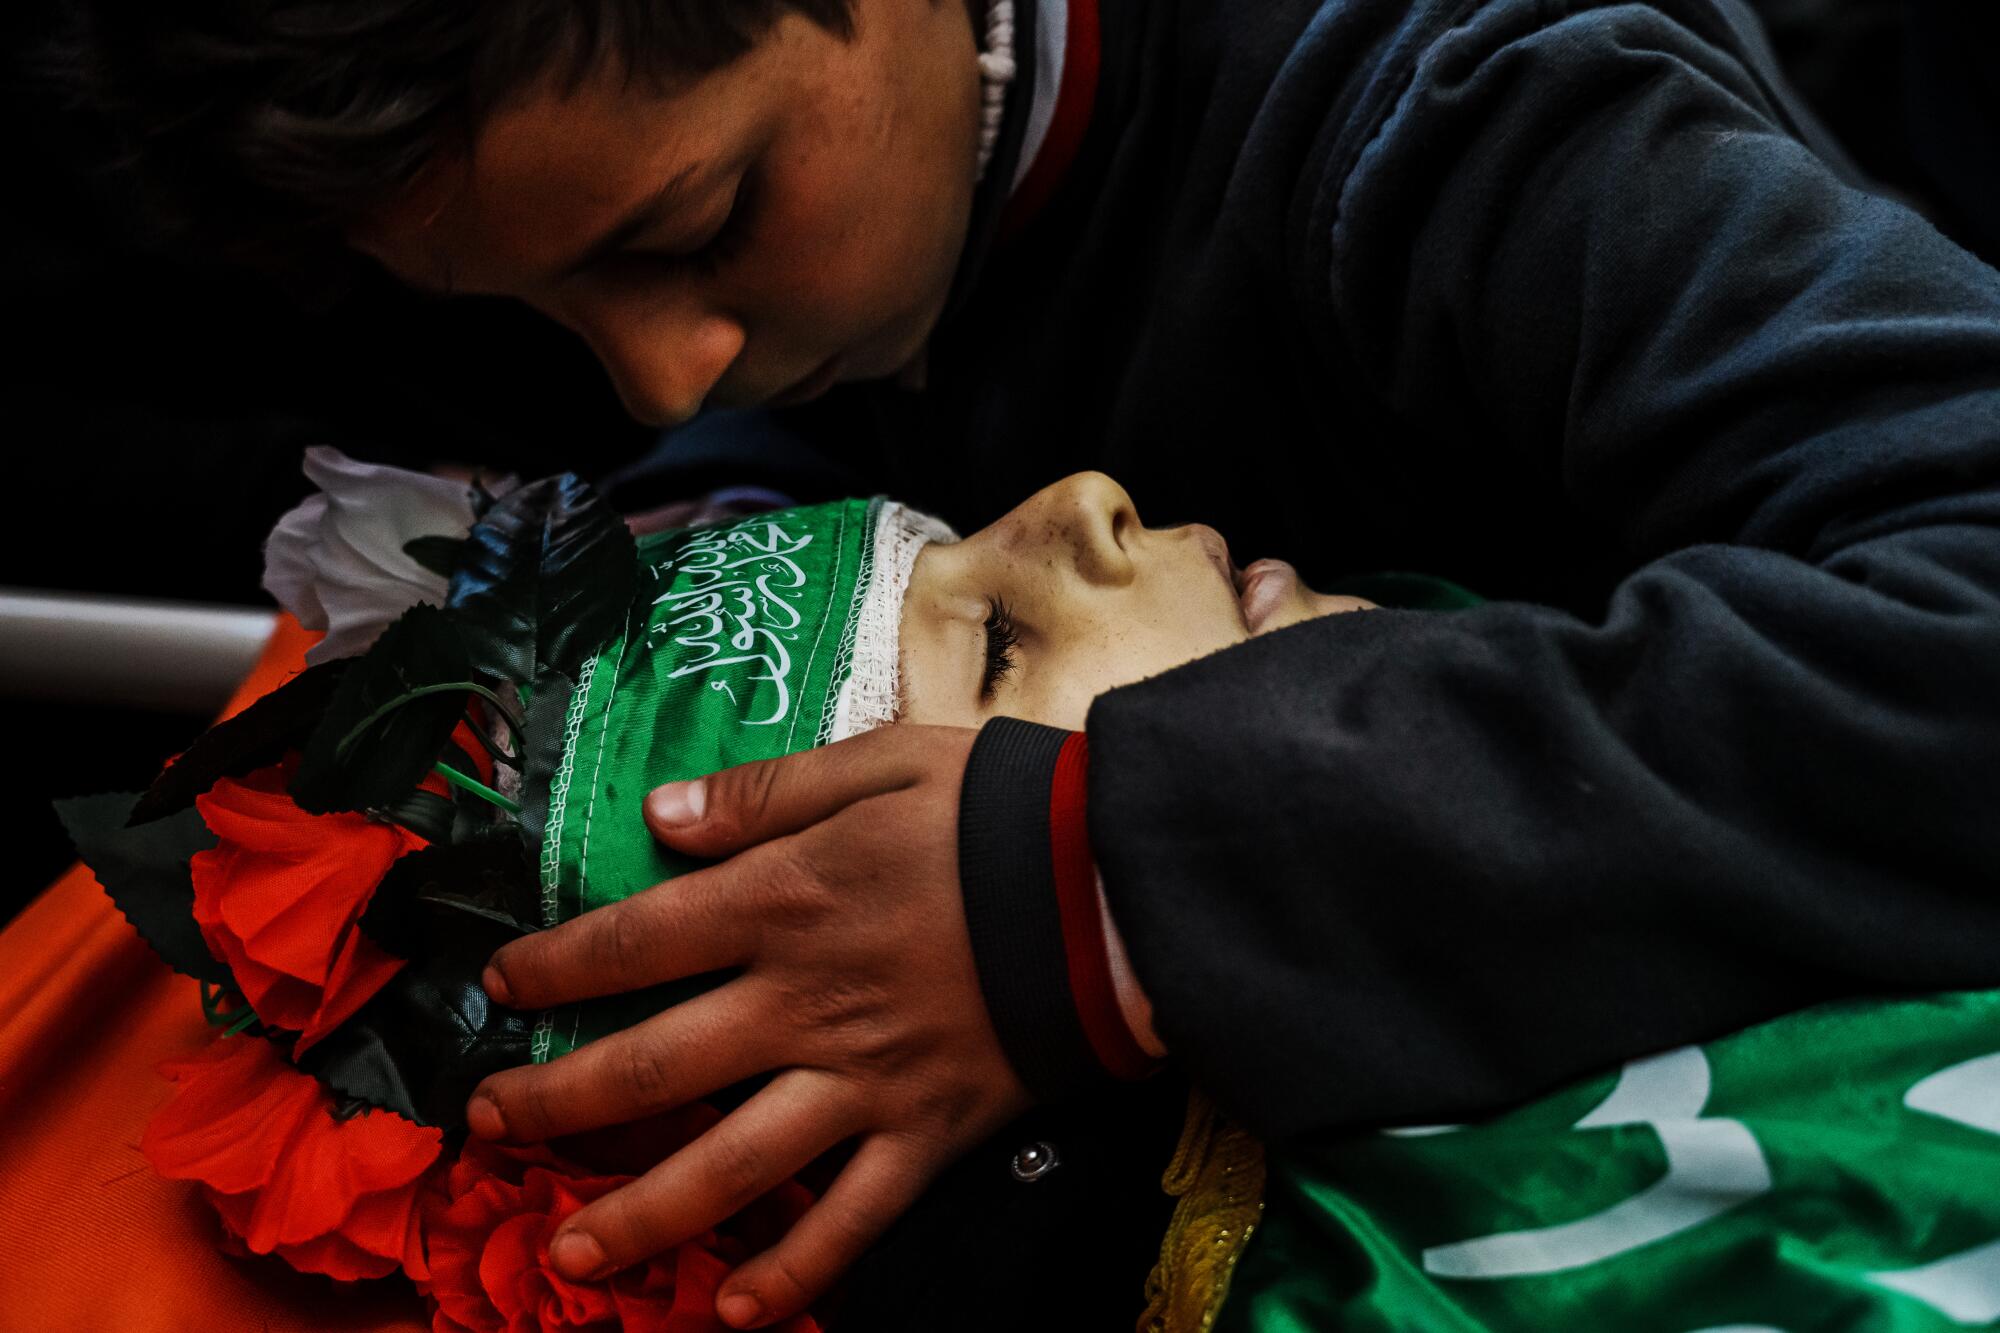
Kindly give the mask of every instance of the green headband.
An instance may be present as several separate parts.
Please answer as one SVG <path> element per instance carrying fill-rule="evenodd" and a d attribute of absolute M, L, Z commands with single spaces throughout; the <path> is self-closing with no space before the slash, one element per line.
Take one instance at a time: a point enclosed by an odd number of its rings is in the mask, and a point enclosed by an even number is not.
<path fill-rule="evenodd" d="M 725 526 L 659 533 L 639 541 L 637 588 L 625 632 L 585 663 L 568 706 L 563 754 L 552 780 L 540 870 L 545 927 L 632 895 L 694 868 L 697 863 L 659 846 L 642 819 L 642 802 L 656 785 L 823 745 L 894 719 L 900 609 L 913 561 L 926 542 L 953 538 L 943 525 L 895 503 L 879 500 L 850 500 L 755 515 Z M 706 985 L 701 982 L 544 1014 L 536 1028 L 533 1057 L 543 1061 L 646 1016 Z"/>

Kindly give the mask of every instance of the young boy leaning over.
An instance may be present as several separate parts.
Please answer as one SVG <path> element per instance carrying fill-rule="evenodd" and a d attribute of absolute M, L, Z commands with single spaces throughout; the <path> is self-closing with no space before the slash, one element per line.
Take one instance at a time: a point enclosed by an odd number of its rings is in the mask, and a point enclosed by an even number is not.
<path fill-rule="evenodd" d="M 1020 1112 L 1169 1056 L 1230 1115 L 1269 1140 L 1382 1123 L 1460 1121 L 1618 1060 L 1705 1038 L 1834 996 L 2000 984 L 2000 820 L 2000 279 L 1902 206 L 1857 188 L 1778 80 L 1753 18 L 1735 0 L 1178 0 L 732 0 L 100 4 L 70 51 L 87 96 L 124 122 L 160 202 L 219 242 L 317 268 L 357 251 L 423 288 L 518 296 L 588 341 L 638 417 L 723 431 L 790 430 L 968 530 L 1079 467 L 1115 474 L 1154 521 L 1198 517 L 1314 579 L 1353 569 L 1423 568 L 1497 599 L 1448 618 L 1386 612 L 1305 622 L 1102 697 L 1081 741 L 1023 724 L 907 729 L 660 791 L 650 822 L 682 851 L 740 855 L 710 876 L 735 920 L 821 894 L 837 901 L 815 957 L 731 956 L 802 997 L 789 1063 L 824 1073 L 783 1116 L 732 1117 L 646 1180 L 579 1213 L 553 1252 L 573 1272 L 626 1264 L 706 1225 L 810 1157 L 829 1123 L 865 1144 L 816 1210 L 723 1288 L 722 1314 L 743 1326 L 795 1311 L 843 1272 L 944 1168 Z M 538 1069 L 474 1096 L 475 1130 L 518 1137 L 606 1122 L 711 1089 L 727 1038 L 690 1030 L 662 1040 L 646 1071 Z M 539 1007 L 592 993 L 589 918 L 503 950 L 487 982 L 497 999 Z M 732 948 L 693 915 L 647 947 L 699 971 Z M 1083 826 L 1108 915 L 1074 911 L 1074 842 Z M 890 908 L 929 923 L 919 939 L 870 929 Z M 1079 1139 L 1050 1178 L 1092 1169 Z M 1121 944 L 1133 976 L 1101 983 Z"/>

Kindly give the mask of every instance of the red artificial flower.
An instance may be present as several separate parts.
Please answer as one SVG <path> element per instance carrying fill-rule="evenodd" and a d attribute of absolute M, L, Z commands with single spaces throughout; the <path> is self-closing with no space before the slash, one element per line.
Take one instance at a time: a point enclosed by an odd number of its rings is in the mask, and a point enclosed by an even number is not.
<path fill-rule="evenodd" d="M 174 1096 L 148 1123 L 139 1146 L 157 1173 L 166 1178 L 196 1181 L 218 1213 L 233 1251 L 279 1255 L 295 1268 L 344 1280 L 381 1277 L 403 1268 L 420 1279 L 425 1270 L 419 1230 L 424 1176 L 441 1154 L 442 1133 L 385 1110 L 371 1110 L 343 1121 L 335 1118 L 333 1098 L 317 1080 L 291 1066 L 269 1040 L 245 1036 L 224 1037 L 190 1058 L 163 1064 L 160 1072 L 178 1085 Z"/>
<path fill-rule="evenodd" d="M 719 1286 L 733 1267 L 782 1235 L 813 1201 L 810 1193 L 789 1181 L 716 1230 L 698 1235 L 647 1262 L 595 1281 L 575 1282 L 558 1275 L 549 1260 L 548 1245 L 564 1218 L 636 1177 L 593 1172 L 539 1145 L 519 1148 L 471 1140 L 447 1175 L 444 1190 L 426 1200 L 424 1229 L 430 1276 L 426 1289 L 436 1304 L 432 1333 L 523 1333 L 546 1330 L 599 1330 L 608 1333 L 731 1333 L 713 1312 Z M 719 1118 L 712 1109 L 698 1105 L 648 1123 L 655 1161 L 686 1143 Z M 803 1313 L 777 1326 L 781 1333 L 819 1333 L 815 1320 Z"/>
<path fill-rule="evenodd" d="M 426 844 L 408 831 L 357 813 L 307 814 L 286 793 L 283 766 L 272 766 L 239 779 L 223 778 L 196 800 L 197 810 L 220 844 L 191 858 L 195 919 L 211 951 L 230 968 L 238 987 L 262 1023 L 301 1032 L 294 1054 L 302 1052 L 348 1019 L 404 965 L 367 938 L 357 924 L 373 892 L 395 859 Z"/>

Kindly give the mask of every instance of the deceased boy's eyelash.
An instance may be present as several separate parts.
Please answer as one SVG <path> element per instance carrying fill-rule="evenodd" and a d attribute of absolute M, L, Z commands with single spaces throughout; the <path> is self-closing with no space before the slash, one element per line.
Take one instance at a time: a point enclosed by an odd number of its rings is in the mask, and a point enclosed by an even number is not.
<path fill-rule="evenodd" d="M 1019 636 L 1010 611 L 1002 599 L 988 598 L 989 613 L 984 622 L 986 648 L 980 695 L 982 701 L 991 701 L 1002 678 L 1016 667 L 1015 651 L 1019 642 Z"/>

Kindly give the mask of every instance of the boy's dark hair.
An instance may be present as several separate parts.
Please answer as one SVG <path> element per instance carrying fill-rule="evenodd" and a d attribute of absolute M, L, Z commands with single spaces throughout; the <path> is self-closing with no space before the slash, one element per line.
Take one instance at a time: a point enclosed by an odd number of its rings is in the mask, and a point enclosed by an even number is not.
<path fill-rule="evenodd" d="M 503 101 L 545 76 L 574 87 L 606 58 L 630 79 L 654 83 L 718 70 L 749 50 L 780 16 L 794 11 L 842 37 L 852 34 L 851 0 L 89 0 L 72 5 L 68 22 L 38 63 L 73 105 L 106 121 L 119 170 L 132 178 L 150 233 L 282 270 L 339 248 L 345 227 L 407 186 L 426 162 L 469 145 L 479 126 Z"/>

